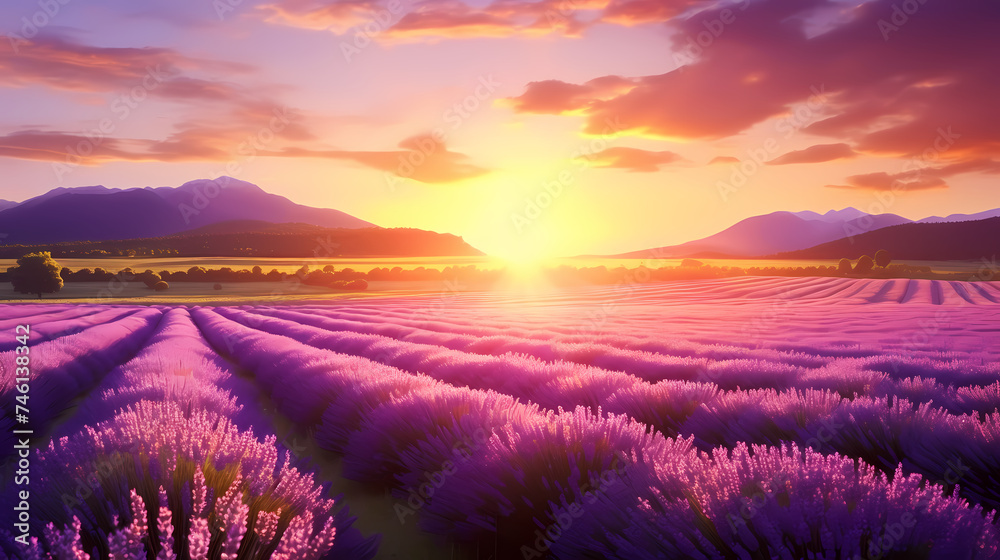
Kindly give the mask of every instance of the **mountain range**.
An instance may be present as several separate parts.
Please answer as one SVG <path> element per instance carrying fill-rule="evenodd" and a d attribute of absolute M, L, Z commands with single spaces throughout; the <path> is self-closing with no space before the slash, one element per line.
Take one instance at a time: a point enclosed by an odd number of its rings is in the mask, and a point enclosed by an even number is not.
<path fill-rule="evenodd" d="M 161 237 L 232 220 L 255 220 L 273 223 L 297 222 L 328 228 L 371 228 L 375 225 L 337 210 L 304 206 L 277 195 L 268 193 L 256 185 L 228 177 L 212 180 L 195 180 L 176 187 L 155 187 L 115 189 L 98 186 L 71 188 L 58 188 L 20 203 L 0 201 L 0 233 L 7 233 L 2 243 L 26 245 L 63 242 L 145 238 Z"/>
<path fill-rule="evenodd" d="M 137 250 L 198 252 L 216 250 L 237 254 L 281 253 L 280 235 L 288 240 L 314 234 L 316 229 L 345 230 L 331 235 L 343 240 L 346 252 L 376 251 L 379 255 L 426 254 L 426 250 L 450 251 L 464 255 L 480 253 L 456 237 L 405 229 L 387 236 L 375 233 L 382 228 L 338 210 L 305 206 L 266 192 L 254 184 L 227 177 L 210 180 L 194 180 L 177 187 L 109 188 L 102 186 L 58 188 L 20 203 L 0 199 L 0 245 L 15 253 L 22 248 L 43 249 L 58 243 L 60 252 L 104 251 L 114 248 L 103 241 L 132 240 Z M 1000 230 L 1000 208 L 977 213 L 934 216 L 914 221 L 895 214 L 869 214 L 852 207 L 822 213 L 781 211 L 747 218 L 714 235 L 681 244 L 614 255 L 619 258 L 804 258 L 825 259 L 852 258 L 881 249 L 891 250 L 896 258 L 945 260 L 987 257 L 1000 251 Z M 262 247 L 240 245 L 238 238 L 255 233 Z"/>
<path fill-rule="evenodd" d="M 705 238 L 677 245 L 627 253 L 617 256 L 623 258 L 645 258 L 652 254 L 662 258 L 711 257 L 721 258 L 725 257 L 748 258 L 804 249 L 859 233 L 910 222 L 907 218 L 892 214 L 870 215 L 853 208 L 819 214 L 815 212 L 793 212 L 781 211 L 745 219 L 718 233 Z"/>
<path fill-rule="evenodd" d="M 992 231 L 989 221 L 1000 216 L 1000 209 L 971 214 L 954 214 L 944 217 L 935 216 L 914 221 L 895 214 L 869 214 L 851 207 L 820 214 L 812 211 L 790 212 L 783 211 L 747 218 L 714 235 L 682 244 L 615 255 L 620 258 L 748 258 L 768 257 L 775 258 L 819 258 L 826 259 L 853 258 L 884 248 L 901 258 L 922 260 L 933 254 L 933 260 L 976 259 L 986 255 L 983 240 L 976 241 L 975 236 L 984 231 Z M 930 242 L 936 234 L 948 242 L 924 243 L 917 238 Z M 906 235 L 917 235 L 909 245 Z M 991 247 L 996 243 L 986 242 Z"/>
<path fill-rule="evenodd" d="M 777 254 L 773 258 L 784 259 L 836 259 L 845 258 L 854 259 L 864 255 L 872 255 L 880 249 L 885 249 L 896 259 L 932 261 L 943 260 L 983 260 L 986 264 L 994 263 L 1000 251 L 1000 217 L 953 222 L 912 222 L 861 233 L 801 250 Z"/>

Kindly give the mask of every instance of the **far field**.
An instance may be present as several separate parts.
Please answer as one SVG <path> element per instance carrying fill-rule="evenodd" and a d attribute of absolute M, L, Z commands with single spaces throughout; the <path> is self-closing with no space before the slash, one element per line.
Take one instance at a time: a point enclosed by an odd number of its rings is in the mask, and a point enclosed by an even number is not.
<path fill-rule="evenodd" d="M 703 558 L 997 558 L 1000 542 L 993 516 L 1000 503 L 995 473 L 1000 472 L 1000 330 L 997 323 L 1000 282 L 956 282 L 916 279 L 742 277 L 516 293 L 512 291 L 349 298 L 234 306 L 180 300 L 165 306 L 0 304 L 0 326 L 30 325 L 31 396 L 32 462 L 32 534 L 44 535 L 35 550 L 48 552 L 54 545 L 43 529 L 50 522 L 82 537 L 82 548 L 106 546 L 108 532 L 123 530 L 93 509 L 128 516 L 128 491 L 172 515 L 174 536 L 192 534 L 200 512 L 211 510 L 225 534 L 254 535 L 249 514 L 226 516 L 228 491 L 267 516 L 298 488 L 301 514 L 336 528 L 331 557 L 355 560 L 490 560 L 531 557 L 546 560 L 687 558 L 700 546 Z M 195 508 L 196 468 L 156 469 L 141 461 L 110 461 L 137 448 L 164 464 L 197 464 L 209 457 L 234 477 L 212 476 L 212 500 Z M 0 440 L 0 496 L 14 503 L 13 417 L 5 415 Z M 115 476 L 95 477 L 103 495 L 125 495 L 123 500 L 85 500 L 64 508 L 78 480 L 90 480 L 92 465 L 106 465 Z M 0 360 L 0 400 L 14 403 L 13 362 Z M 286 453 L 301 458 L 304 471 L 279 469 Z M 23 553 L 0 538 L 0 560 Z M 11 335 L 0 347 L 11 358 L 19 342 Z M 213 442 L 239 437 L 240 452 Z M 147 512 L 152 543 L 162 526 Z M 11 526 L 12 507 L 0 511 L 0 525 Z M 293 542 L 296 534 L 283 528 L 275 538 Z M 345 505 L 356 519 L 335 515 Z"/>
<path fill-rule="evenodd" d="M 482 270 L 499 269 L 509 264 L 502 259 L 488 256 L 472 257 L 343 258 L 312 259 L 274 258 L 209 257 L 203 258 L 88 258 L 84 259 L 56 258 L 60 265 L 74 270 L 99 267 L 114 272 L 128 267 L 137 272 L 150 269 L 156 272 L 165 270 L 173 272 L 187 270 L 193 266 L 212 268 L 229 267 L 236 270 L 259 266 L 266 272 L 276 268 L 279 272 L 293 273 L 305 264 L 314 269 L 331 265 L 338 269 L 351 268 L 358 271 L 367 272 L 374 268 L 393 268 L 414 269 L 418 267 L 442 269 L 449 267 L 461 267 L 473 265 Z M 679 266 L 683 259 L 623 259 L 599 257 L 568 257 L 545 261 L 544 265 L 553 267 L 564 265 L 580 268 L 604 266 L 610 269 L 622 266 L 632 269 L 641 266 L 654 268 Z M 717 267 L 784 267 L 837 266 L 836 260 L 696 259 L 704 264 Z M 930 266 L 934 272 L 966 272 L 975 273 L 988 264 L 981 261 L 940 261 L 894 260 L 893 263 L 915 266 Z M 0 271 L 16 265 L 16 259 L 0 259 Z"/>

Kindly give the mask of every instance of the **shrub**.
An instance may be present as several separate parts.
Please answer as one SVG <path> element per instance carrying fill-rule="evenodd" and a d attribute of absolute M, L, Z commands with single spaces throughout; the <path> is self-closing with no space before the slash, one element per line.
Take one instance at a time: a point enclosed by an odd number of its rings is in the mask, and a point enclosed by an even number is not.
<path fill-rule="evenodd" d="M 214 290 L 222 290 L 222 284 L 220 283 L 215 283 L 213 287 Z"/>
<path fill-rule="evenodd" d="M 153 288 L 156 284 L 162 280 L 161 276 L 157 274 L 151 270 L 147 270 L 139 274 L 135 278 L 141 282 L 149 288 Z"/>
<path fill-rule="evenodd" d="M 883 268 L 887 267 L 892 260 L 889 252 L 883 249 L 876 252 L 874 258 L 874 262 L 876 266 Z"/>
<path fill-rule="evenodd" d="M 863 255 L 858 261 L 854 268 L 854 272 L 861 273 L 866 273 L 871 272 L 874 266 L 874 262 L 872 258 L 867 255 Z"/>
<path fill-rule="evenodd" d="M 852 272 L 852 265 L 850 260 L 846 258 L 842 258 L 839 262 L 837 269 L 838 273 L 845 274 Z"/>
<path fill-rule="evenodd" d="M 160 292 L 165 291 L 169 289 L 169 285 L 167 282 L 163 281 L 158 281 L 153 287 L 154 291 Z"/>
<path fill-rule="evenodd" d="M 367 289 L 368 284 L 365 280 L 359 279 L 355 279 L 357 280 L 352 280 L 346 283 L 346 288 L 350 290 L 355 290 L 362 291 Z"/>

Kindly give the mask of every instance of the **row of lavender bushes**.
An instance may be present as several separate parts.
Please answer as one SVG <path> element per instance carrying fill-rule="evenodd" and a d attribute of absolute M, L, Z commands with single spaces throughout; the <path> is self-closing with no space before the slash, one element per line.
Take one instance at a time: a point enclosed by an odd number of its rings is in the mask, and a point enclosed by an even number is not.
<path fill-rule="evenodd" d="M 22 355 L 12 348 L 0 354 L 0 397 L 6 410 L 0 424 L 0 459 L 6 459 L 14 453 L 14 429 L 32 430 L 37 437 L 44 437 L 57 417 L 73 406 L 74 400 L 86 394 L 114 367 L 135 355 L 152 334 L 162 315 L 161 309 L 140 309 L 117 320 L 110 320 L 114 312 L 110 310 L 104 318 L 111 322 L 95 324 L 89 321 L 72 326 L 74 319 L 54 320 L 52 333 L 72 333 L 35 344 L 34 335 L 29 332 L 28 359 L 30 379 L 26 401 L 17 401 L 14 396 L 22 396 L 16 386 L 18 364 L 16 358 Z M 24 405 L 29 411 L 27 423 L 16 423 L 16 404 Z"/>
<path fill-rule="evenodd" d="M 343 455 L 345 476 L 393 488 L 401 521 L 416 513 L 424 529 L 464 541 L 483 541 L 500 534 L 499 557 L 614 558 L 848 558 L 885 556 L 947 558 L 992 558 L 999 552 L 993 516 L 916 474 L 897 471 L 890 476 L 851 456 L 785 444 L 751 447 L 741 443 L 707 452 L 697 450 L 694 437 L 668 437 L 626 414 L 608 414 L 600 409 L 546 410 L 501 393 L 458 386 L 362 358 L 319 348 L 294 340 L 308 331 L 292 323 L 268 323 L 265 317 L 199 308 L 193 316 L 215 349 L 251 371 L 279 409 L 302 429 L 314 429 L 321 447 Z M 819 391 L 797 394 L 826 414 L 843 405 L 833 393 Z"/>
<path fill-rule="evenodd" d="M 413 373 L 421 372 L 453 386 L 496 391 L 552 410 L 585 405 L 592 413 L 602 406 L 604 412 L 625 414 L 668 435 L 693 435 L 699 449 L 710 450 L 718 446 L 733 447 L 739 442 L 779 445 L 792 440 L 826 452 L 836 451 L 863 459 L 891 475 L 897 466 L 941 480 L 945 473 L 960 470 L 962 495 L 992 510 L 1000 506 L 1000 493 L 992 479 L 1000 470 L 1000 456 L 992 452 L 1000 443 L 1000 423 L 996 412 L 999 385 L 953 388 L 919 378 L 891 379 L 887 373 L 865 368 L 873 359 L 844 358 L 821 368 L 808 369 L 751 360 L 731 360 L 710 364 L 705 373 L 715 382 L 667 380 L 651 384 L 629 374 L 566 362 L 547 362 L 518 355 L 492 356 L 473 355 L 428 344 L 408 343 L 377 335 L 325 330 L 280 317 L 296 318 L 303 314 L 274 312 L 271 317 L 223 308 L 217 312 L 234 320 L 323 349 L 364 357 Z M 740 379 L 752 386 L 763 379 L 796 376 L 805 388 L 778 390 L 771 388 L 741 390 L 730 382 Z M 952 410 L 931 406 L 935 398 L 947 393 Z M 909 365 L 920 364 L 929 372 L 941 364 L 924 360 L 909 361 Z M 913 395 L 927 400 L 912 403 L 902 397 Z M 882 438 L 865 437 L 876 426 Z M 955 469 L 952 462 L 976 468 Z M 941 371 L 953 372 L 953 363 Z M 948 483 L 950 492 L 957 481 Z"/>
<path fill-rule="evenodd" d="M 5 539 L 4 549 L 15 558 L 131 559 L 135 558 L 197 560 L 240 559 L 349 559 L 374 557 L 379 539 L 362 537 L 351 525 L 353 521 L 335 500 L 325 498 L 329 487 L 316 484 L 312 474 L 295 467 L 288 452 L 279 446 L 266 418 L 243 406 L 256 400 L 253 385 L 233 375 L 228 365 L 207 345 L 185 309 L 168 310 L 152 338 L 136 357 L 110 373 L 80 406 L 77 413 L 57 429 L 57 437 L 36 458 L 38 482 L 32 487 L 44 489 L 41 496 L 33 496 L 32 535 L 41 535 L 27 551 Z"/>

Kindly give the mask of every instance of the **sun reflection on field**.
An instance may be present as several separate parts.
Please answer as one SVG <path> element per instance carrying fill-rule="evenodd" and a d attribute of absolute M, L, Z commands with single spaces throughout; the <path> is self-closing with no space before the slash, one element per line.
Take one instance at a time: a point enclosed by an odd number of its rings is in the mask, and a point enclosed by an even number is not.
<path fill-rule="evenodd" d="M 503 275 L 494 286 L 495 290 L 520 293 L 526 295 L 542 293 L 552 290 L 554 286 L 545 271 L 552 264 L 546 259 L 538 257 L 528 258 L 511 258 L 505 259 Z"/>

